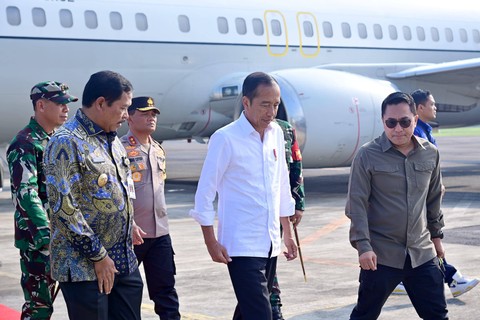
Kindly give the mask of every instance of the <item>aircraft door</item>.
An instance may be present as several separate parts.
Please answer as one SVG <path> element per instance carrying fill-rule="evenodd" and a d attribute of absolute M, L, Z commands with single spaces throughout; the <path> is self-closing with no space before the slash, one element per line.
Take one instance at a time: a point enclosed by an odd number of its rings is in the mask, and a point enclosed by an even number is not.
<path fill-rule="evenodd" d="M 312 13 L 306 12 L 298 12 L 297 15 L 297 21 L 299 36 L 300 53 L 305 57 L 309 58 L 316 57 L 320 52 L 320 39 L 318 30 L 318 26 L 316 18 Z"/>
<path fill-rule="evenodd" d="M 285 18 L 281 12 L 274 10 L 267 10 L 264 14 L 265 27 L 266 33 L 267 50 L 270 55 L 279 57 L 287 54 L 288 50 L 288 33 L 287 26 Z"/>

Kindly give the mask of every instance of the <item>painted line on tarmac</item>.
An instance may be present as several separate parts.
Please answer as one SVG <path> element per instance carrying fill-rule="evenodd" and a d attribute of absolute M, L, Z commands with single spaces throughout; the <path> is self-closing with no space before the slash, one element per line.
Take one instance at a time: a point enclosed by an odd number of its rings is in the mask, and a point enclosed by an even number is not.
<path fill-rule="evenodd" d="M 316 258 L 304 257 L 304 261 L 307 261 L 313 263 L 325 265 L 339 266 L 354 267 L 358 267 L 358 263 L 342 262 L 337 260 L 327 259 Z"/>
<path fill-rule="evenodd" d="M 13 279 L 19 280 L 20 278 L 20 270 L 18 274 L 14 273 L 16 274 L 13 273 L 0 271 L 0 276 L 7 277 Z"/>
<path fill-rule="evenodd" d="M 20 318 L 21 313 L 18 311 L 10 308 L 4 305 L 0 304 L 0 320 L 15 320 Z"/>
<path fill-rule="evenodd" d="M 461 200 L 451 209 L 449 215 L 457 214 L 460 215 L 465 215 L 468 210 L 472 205 L 472 201 L 464 196 L 463 196 Z"/>
<path fill-rule="evenodd" d="M 323 227 L 314 233 L 308 236 L 301 240 L 301 245 L 308 245 L 322 237 L 334 231 L 349 221 L 351 221 L 345 216 L 333 221 L 327 225 Z"/>

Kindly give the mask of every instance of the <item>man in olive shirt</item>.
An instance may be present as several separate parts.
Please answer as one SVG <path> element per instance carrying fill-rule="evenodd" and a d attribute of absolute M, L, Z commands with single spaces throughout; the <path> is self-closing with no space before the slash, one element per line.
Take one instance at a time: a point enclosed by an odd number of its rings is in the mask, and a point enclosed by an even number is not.
<path fill-rule="evenodd" d="M 346 215 L 351 219 L 350 242 L 358 251 L 360 267 L 360 284 L 357 304 L 351 314 L 350 319 L 377 319 L 386 300 L 398 283 L 402 281 L 419 316 L 424 319 L 448 319 L 443 284 L 443 276 L 437 257 L 444 257 L 442 241 L 443 216 L 440 209 L 441 197 L 441 180 L 438 150 L 427 141 L 412 135 L 417 121 L 415 104 L 411 96 L 401 92 L 396 92 L 389 95 L 382 103 L 382 121 L 384 125 L 384 134 L 361 147 L 352 164 L 346 208 Z"/>

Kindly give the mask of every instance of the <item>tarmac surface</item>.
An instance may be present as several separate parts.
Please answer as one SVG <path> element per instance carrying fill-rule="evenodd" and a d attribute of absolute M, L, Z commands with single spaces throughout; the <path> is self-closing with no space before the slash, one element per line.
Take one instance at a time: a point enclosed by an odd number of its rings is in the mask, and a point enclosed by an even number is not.
<path fill-rule="evenodd" d="M 328 319 L 348 319 L 357 297 L 359 267 L 356 252 L 350 245 L 348 239 L 349 220 L 343 215 L 348 181 L 348 168 L 308 169 L 304 170 L 307 209 L 298 229 L 306 272 L 305 282 L 299 259 L 289 262 L 279 256 L 278 274 L 282 295 L 284 319 L 299 320 Z M 177 277 L 177 289 L 180 300 L 182 319 L 198 320 L 211 319 L 231 319 L 236 302 L 226 266 L 212 262 L 204 244 L 200 228 L 196 222 L 188 216 L 188 212 L 193 206 L 194 192 L 207 146 L 194 143 L 188 144 L 184 141 L 168 142 L 163 143 L 167 153 L 167 184 L 166 197 L 169 208 L 170 230 L 176 255 Z M 447 191 L 442 204 L 446 222 L 444 243 L 448 260 L 466 276 L 480 278 L 479 260 L 480 256 L 480 137 L 437 137 L 441 149 L 443 178 Z M 8 188 L 0 193 L 0 305 L 19 311 L 23 302 L 23 297 L 19 283 L 20 274 L 18 250 L 13 247 L 13 209 Z M 450 319 L 479 320 L 480 286 L 457 298 L 453 298 L 449 289 L 445 287 Z M 419 319 L 407 296 L 392 295 L 385 304 L 379 319 Z M 157 319 L 145 285 L 141 315 L 143 319 Z M 61 292 L 55 302 L 54 320 L 69 319 Z M 0 320 L 7 319 L 0 314 Z"/>

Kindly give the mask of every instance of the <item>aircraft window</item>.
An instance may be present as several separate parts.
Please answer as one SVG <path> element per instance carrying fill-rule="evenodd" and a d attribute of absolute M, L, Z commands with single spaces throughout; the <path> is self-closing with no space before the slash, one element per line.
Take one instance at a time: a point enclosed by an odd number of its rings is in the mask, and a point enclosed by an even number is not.
<path fill-rule="evenodd" d="M 276 19 L 272 19 L 271 22 L 272 34 L 275 36 L 280 36 L 282 34 L 282 30 L 280 21 Z"/>
<path fill-rule="evenodd" d="M 45 11 L 41 8 L 33 8 L 32 11 L 32 17 L 34 25 L 38 27 L 44 27 L 46 24 L 46 18 Z"/>
<path fill-rule="evenodd" d="M 330 22 L 326 21 L 322 23 L 323 29 L 323 30 L 325 37 L 329 38 L 333 37 L 333 31 L 332 24 Z"/>
<path fill-rule="evenodd" d="M 235 21 L 236 29 L 237 33 L 241 35 L 245 35 L 247 33 L 246 22 L 243 18 L 236 18 Z"/>
<path fill-rule="evenodd" d="M 480 43 L 480 31 L 475 29 L 475 30 L 472 31 L 474 42 L 479 43 Z"/>
<path fill-rule="evenodd" d="M 111 27 L 115 30 L 121 30 L 123 27 L 122 17 L 120 13 L 118 12 L 110 12 L 110 21 Z"/>
<path fill-rule="evenodd" d="M 417 36 L 418 40 L 423 41 L 425 41 L 426 37 L 425 36 L 425 31 L 423 27 L 419 26 L 417 27 L 416 28 Z"/>
<path fill-rule="evenodd" d="M 366 25 L 364 23 L 360 23 L 357 25 L 358 33 L 359 37 L 362 39 L 366 39 L 368 35 Z"/>
<path fill-rule="evenodd" d="M 439 32 L 437 28 L 436 27 L 432 27 L 431 30 L 431 34 L 433 41 L 438 42 L 440 38 L 439 36 Z"/>
<path fill-rule="evenodd" d="M 96 12 L 95 12 L 91 10 L 87 10 L 84 12 L 85 24 L 89 29 L 96 29 L 98 26 L 98 22 Z"/>
<path fill-rule="evenodd" d="M 60 22 L 63 27 L 67 28 L 71 28 L 73 25 L 73 17 L 71 11 L 67 9 L 61 9 L 59 12 Z"/>
<path fill-rule="evenodd" d="M 304 21 L 303 23 L 304 35 L 307 37 L 313 37 L 314 34 L 313 27 L 312 23 L 309 21 Z"/>
<path fill-rule="evenodd" d="M 374 34 L 376 39 L 382 39 L 383 37 L 383 33 L 381 25 L 377 24 L 374 24 Z"/>
<path fill-rule="evenodd" d="M 135 20 L 136 26 L 139 31 L 146 31 L 148 28 L 148 21 L 146 15 L 142 13 L 136 13 L 135 16 Z"/>
<path fill-rule="evenodd" d="M 345 22 L 341 24 L 342 29 L 342 33 L 345 39 L 346 38 L 351 38 L 351 29 L 349 24 Z"/>
<path fill-rule="evenodd" d="M 21 17 L 19 9 L 16 7 L 10 6 L 6 8 L 7 20 L 9 24 L 13 26 L 17 26 L 20 25 L 21 21 Z"/>
<path fill-rule="evenodd" d="M 453 32 L 451 28 L 446 28 L 445 31 L 446 40 L 449 42 L 453 42 Z"/>
<path fill-rule="evenodd" d="M 398 38 L 398 34 L 397 29 L 395 25 L 389 25 L 388 29 L 389 31 L 389 36 L 391 40 L 397 40 Z"/>
<path fill-rule="evenodd" d="M 191 29 L 189 20 L 188 16 L 184 15 L 179 15 L 178 18 L 178 22 L 180 31 L 184 32 L 185 33 L 190 32 Z"/>
<path fill-rule="evenodd" d="M 403 26 L 402 29 L 404 37 L 404 39 L 410 41 L 412 38 L 411 30 L 409 26 Z"/>
<path fill-rule="evenodd" d="M 228 22 L 226 18 L 224 17 L 218 17 L 217 20 L 217 27 L 219 32 L 223 34 L 227 34 L 229 30 L 228 26 Z"/>
<path fill-rule="evenodd" d="M 252 19 L 253 30 L 255 35 L 260 36 L 264 34 L 264 28 L 262 20 L 257 18 L 253 18 L 255 19 Z"/>
<path fill-rule="evenodd" d="M 468 40 L 468 38 L 467 31 L 463 28 L 462 27 L 459 31 L 460 35 L 460 38 L 462 42 L 466 43 Z"/>

